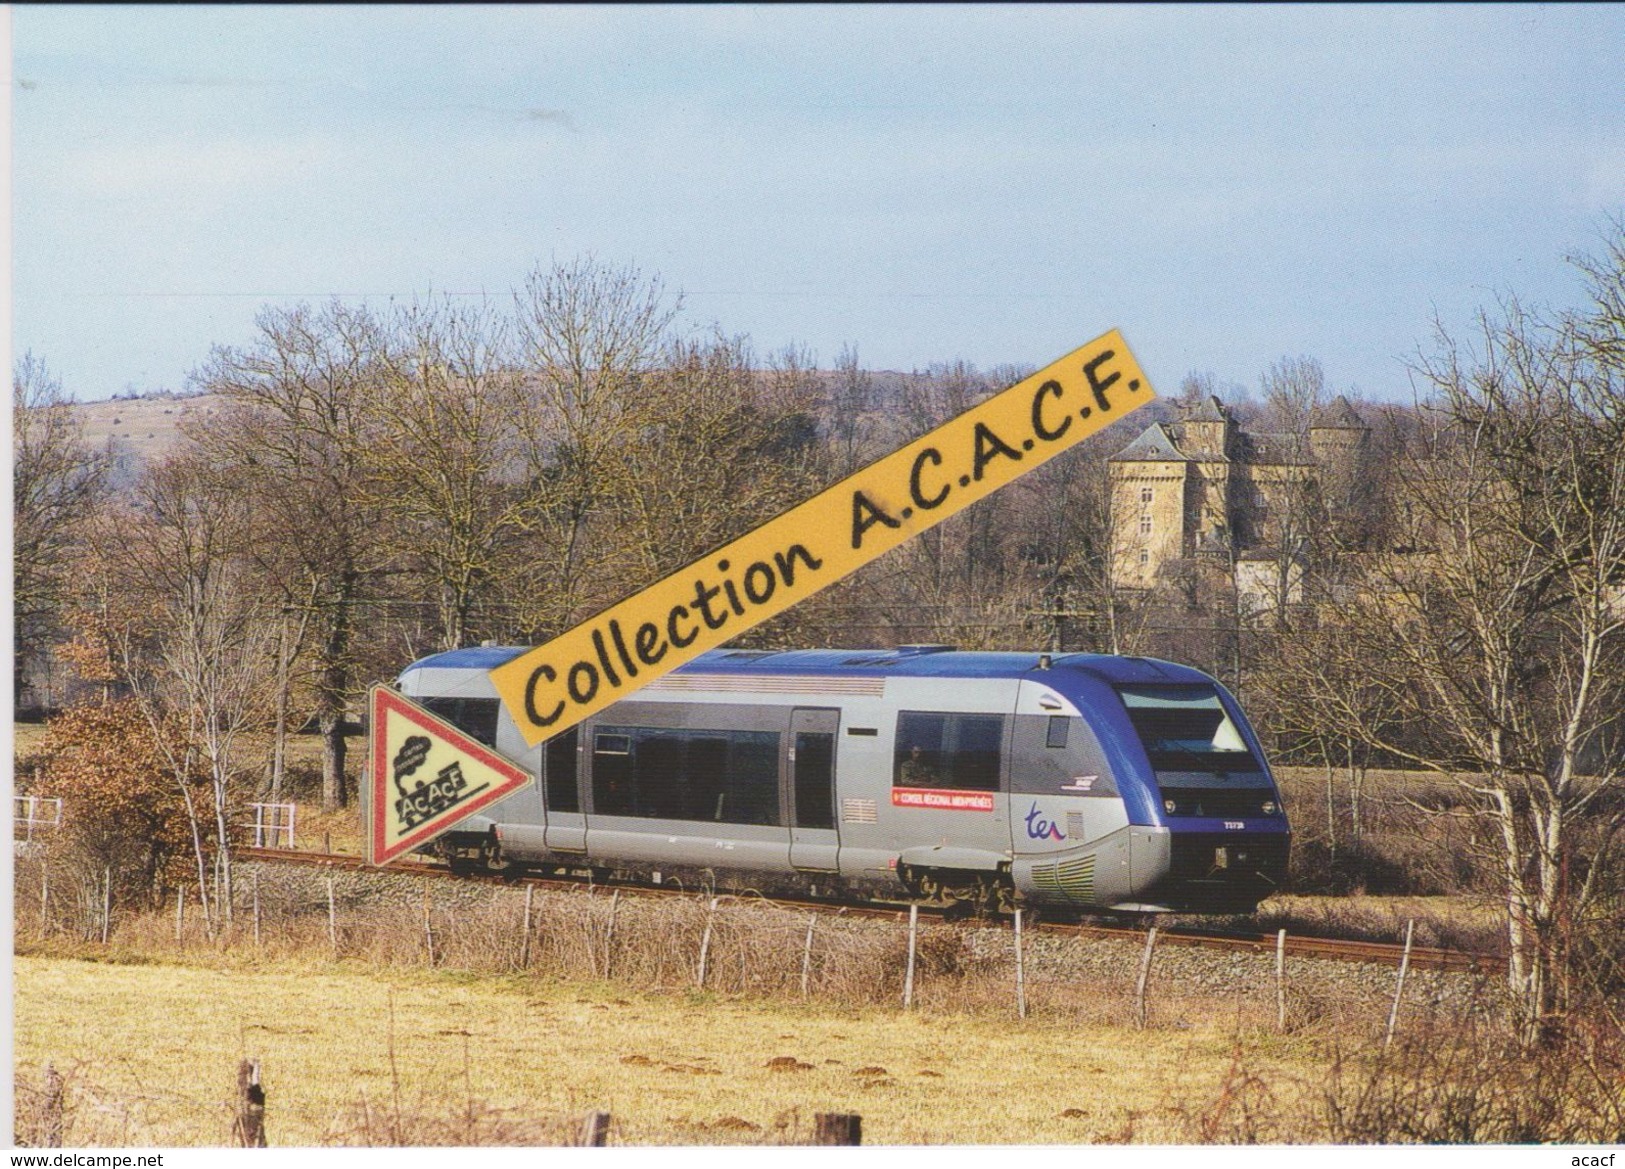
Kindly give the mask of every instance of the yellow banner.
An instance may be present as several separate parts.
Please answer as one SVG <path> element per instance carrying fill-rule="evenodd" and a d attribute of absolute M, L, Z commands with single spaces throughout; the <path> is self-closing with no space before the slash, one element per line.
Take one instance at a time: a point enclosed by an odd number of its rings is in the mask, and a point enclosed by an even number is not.
<path fill-rule="evenodd" d="M 997 490 L 1155 397 L 1154 390 L 1115 329 L 952 419 L 924 436 L 550 641 L 492 671 L 492 681 L 531 746 L 568 728 L 659 677 L 790 607 L 935 524 Z"/>

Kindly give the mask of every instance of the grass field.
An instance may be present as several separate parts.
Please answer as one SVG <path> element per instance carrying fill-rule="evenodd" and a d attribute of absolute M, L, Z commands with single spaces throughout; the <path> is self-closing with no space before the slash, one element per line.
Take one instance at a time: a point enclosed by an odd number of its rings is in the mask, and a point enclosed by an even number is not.
<path fill-rule="evenodd" d="M 16 1054 L 20 1080 L 32 1083 L 49 1060 L 78 1087 L 68 1143 L 224 1144 L 237 1063 L 243 1056 L 261 1060 L 271 1143 L 532 1143 L 566 1138 L 582 1113 L 597 1108 L 613 1113 L 612 1144 L 664 1144 L 805 1141 L 816 1111 L 861 1113 L 866 1144 L 1176 1142 L 1193 1139 L 1189 1110 L 1220 1095 L 1232 1063 L 1233 1037 L 1220 1024 L 1176 1033 L 1113 1028 L 1054 1030 L 1055 1024 L 876 1009 L 831 1010 L 734 1001 L 703 994 L 638 995 L 617 987 L 437 973 L 405 977 L 297 965 L 252 972 L 24 956 L 16 962 Z M 1308 1071 L 1307 1051 L 1274 1039 L 1282 1070 Z"/>

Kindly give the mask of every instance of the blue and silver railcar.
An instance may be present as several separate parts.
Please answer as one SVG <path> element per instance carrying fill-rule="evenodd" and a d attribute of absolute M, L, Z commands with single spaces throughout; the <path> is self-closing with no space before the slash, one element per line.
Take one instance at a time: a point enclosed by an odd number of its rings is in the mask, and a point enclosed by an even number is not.
<path fill-rule="evenodd" d="M 527 746 L 497 698 L 487 673 L 525 650 L 490 647 L 446 652 L 417 662 L 400 675 L 399 689 L 536 774 L 540 782 L 459 826 L 439 844 L 455 860 L 482 859 L 544 868 L 614 870 L 660 882 L 990 902 L 1014 899 L 1069 908 L 1137 912 L 1250 912 L 1284 880 L 1291 829 L 1257 738 L 1231 694 L 1200 671 L 1163 661 L 1087 654 L 985 653 L 921 646 L 881 651 L 712 651 L 534 749 Z"/>

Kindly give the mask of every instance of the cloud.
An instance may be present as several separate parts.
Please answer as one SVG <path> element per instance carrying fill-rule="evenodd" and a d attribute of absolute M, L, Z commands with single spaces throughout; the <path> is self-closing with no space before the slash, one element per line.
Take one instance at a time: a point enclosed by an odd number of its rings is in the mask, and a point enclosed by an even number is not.
<path fill-rule="evenodd" d="M 569 115 L 566 111 L 543 108 L 529 108 L 524 111 L 525 121 L 555 124 L 559 125 L 568 130 L 574 131 L 575 127 Z"/>

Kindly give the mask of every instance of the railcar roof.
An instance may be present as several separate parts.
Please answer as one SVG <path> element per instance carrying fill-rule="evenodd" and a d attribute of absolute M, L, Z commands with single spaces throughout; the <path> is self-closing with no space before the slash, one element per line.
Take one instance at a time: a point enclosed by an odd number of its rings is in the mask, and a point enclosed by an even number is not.
<path fill-rule="evenodd" d="M 684 674 L 723 674 L 884 676 L 987 678 L 1018 678 L 1037 668 L 1041 654 L 1034 652 L 961 651 L 939 646 L 906 646 L 893 649 L 855 650 L 798 650 L 768 651 L 725 649 L 711 650 L 676 670 Z M 1050 654 L 1052 669 L 1083 670 L 1112 683 L 1187 683 L 1208 681 L 1207 676 L 1192 668 L 1156 659 L 1082 653 Z M 528 647 L 484 646 L 444 652 L 412 663 L 404 672 L 426 668 L 493 670 L 528 651 Z"/>

